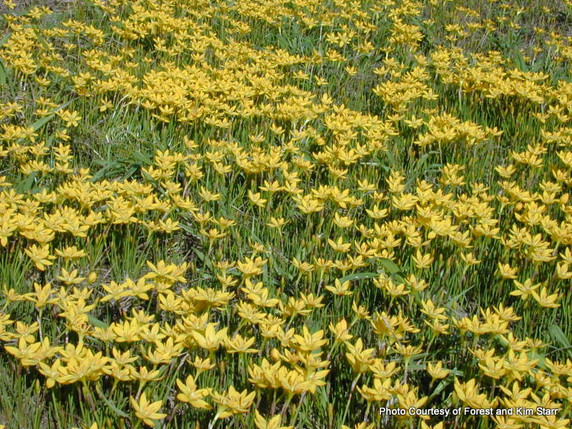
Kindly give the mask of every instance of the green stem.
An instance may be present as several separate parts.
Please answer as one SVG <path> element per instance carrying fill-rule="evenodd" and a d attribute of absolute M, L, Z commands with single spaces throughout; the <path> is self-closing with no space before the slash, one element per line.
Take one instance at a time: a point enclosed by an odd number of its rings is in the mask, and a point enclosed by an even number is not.
<path fill-rule="evenodd" d="M 284 418 L 288 407 L 294 395 L 293 393 L 288 393 L 287 399 L 286 400 L 282 408 L 281 414 L 282 418 Z"/>
<path fill-rule="evenodd" d="M 350 393 L 348 399 L 343 416 L 342 421 L 340 426 L 343 426 L 345 423 L 349 409 L 354 391 L 357 384 L 361 376 L 361 373 L 356 376 L 356 377 L 353 381 L 351 387 Z"/>
<path fill-rule="evenodd" d="M 300 398 L 299 402 L 293 415 L 290 420 L 290 426 L 294 426 L 294 424 L 297 419 L 301 406 L 306 395 L 306 392 L 303 392 Z"/>
<path fill-rule="evenodd" d="M 274 389 L 273 398 L 271 406 L 271 412 L 270 410 L 271 415 L 274 415 L 275 413 L 277 402 L 277 391 L 278 390 Z"/>
<path fill-rule="evenodd" d="M 364 422 L 366 422 L 368 421 L 368 417 L 370 410 L 371 406 L 371 402 L 368 401 L 365 414 L 364 418 Z"/>
<path fill-rule="evenodd" d="M 92 411 L 95 412 L 96 410 L 95 402 L 92 393 L 89 388 L 86 381 L 82 379 L 82 391 L 84 398 L 86 398 L 89 405 Z"/>
<path fill-rule="evenodd" d="M 210 423 L 209 421 L 208 429 L 213 429 L 218 419 L 219 419 L 222 412 L 222 410 L 219 410 L 212 421 Z"/>

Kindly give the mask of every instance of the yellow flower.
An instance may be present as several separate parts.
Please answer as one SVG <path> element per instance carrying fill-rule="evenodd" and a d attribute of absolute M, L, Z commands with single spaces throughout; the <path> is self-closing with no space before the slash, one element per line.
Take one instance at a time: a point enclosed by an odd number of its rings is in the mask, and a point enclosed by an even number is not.
<path fill-rule="evenodd" d="M 50 299 L 50 295 L 55 292 L 52 288 L 51 283 L 48 283 L 42 287 L 39 283 L 34 283 L 34 296 L 30 299 L 35 303 L 35 307 L 39 309 L 52 302 Z"/>
<path fill-rule="evenodd" d="M 363 373 L 369 370 L 370 365 L 373 364 L 374 360 L 375 349 L 372 348 L 368 349 L 364 349 L 362 339 L 358 338 L 355 344 L 347 343 L 347 348 L 349 352 L 345 354 L 352 368 L 356 373 Z"/>
<path fill-rule="evenodd" d="M 28 255 L 35 265 L 40 271 L 44 271 L 46 267 L 53 264 L 52 260 L 56 259 L 56 257 L 50 254 L 50 250 L 48 245 L 39 246 L 33 245 L 23 251 Z"/>
<path fill-rule="evenodd" d="M 79 125 L 79 122 L 82 118 L 77 112 L 73 111 L 62 110 L 57 113 L 60 118 L 66 123 L 66 127 L 75 127 Z"/>
<path fill-rule="evenodd" d="M 281 426 L 281 416 L 279 415 L 274 416 L 267 421 L 256 409 L 255 411 L 255 424 L 257 429 L 293 429 L 293 426 Z"/>
<path fill-rule="evenodd" d="M 341 228 L 348 228 L 354 224 L 354 219 L 348 216 L 340 216 L 338 212 L 337 211 L 334 215 L 334 219 L 333 220 L 336 225 Z"/>
<path fill-rule="evenodd" d="M 559 293 L 555 293 L 550 295 L 549 296 L 546 287 L 542 287 L 540 290 L 540 294 L 533 290 L 532 293 L 533 298 L 538 302 L 541 307 L 550 308 L 557 308 L 561 305 L 555 302 L 559 297 Z"/>
<path fill-rule="evenodd" d="M 347 321 L 344 319 L 342 319 L 334 326 L 331 322 L 329 326 L 329 330 L 333 333 L 335 337 L 335 341 L 339 341 L 344 342 L 351 340 L 353 337 L 349 332 Z"/>
<path fill-rule="evenodd" d="M 502 279 L 516 279 L 518 270 L 519 269 L 511 267 L 509 264 L 503 264 L 499 262 L 498 265 L 499 271 L 498 269 L 499 274 L 504 278 Z"/>
<path fill-rule="evenodd" d="M 422 301 L 423 308 L 420 312 L 434 319 L 441 320 L 447 320 L 447 316 L 445 314 L 445 308 L 435 306 L 431 299 L 426 300 L 428 301 Z"/>
<path fill-rule="evenodd" d="M 479 367 L 485 375 L 494 379 L 498 379 L 506 374 L 506 370 L 504 367 L 504 360 L 502 357 L 500 358 L 487 357 L 483 362 L 479 363 Z"/>
<path fill-rule="evenodd" d="M 329 238 L 327 241 L 329 245 L 334 251 L 342 253 L 346 253 L 350 250 L 351 246 L 351 243 L 345 243 L 342 237 L 340 237 L 335 241 Z"/>
<path fill-rule="evenodd" d="M 466 254 L 462 252 L 460 256 L 466 264 L 468 266 L 476 265 L 481 263 L 481 261 L 477 260 L 473 254 L 474 253 L 470 252 Z"/>
<path fill-rule="evenodd" d="M 60 367 L 61 369 L 61 359 L 56 359 L 52 365 L 50 366 L 43 362 L 39 362 L 39 372 L 44 375 L 47 379 L 46 380 L 46 388 L 50 389 L 55 386 L 56 380 L 57 382 L 59 378 L 61 373 Z"/>
<path fill-rule="evenodd" d="M 237 266 L 238 270 L 242 272 L 244 276 L 248 277 L 260 274 L 262 274 L 263 271 L 261 267 L 266 264 L 267 261 L 257 256 L 254 260 L 246 256 L 245 262 L 237 262 Z"/>
<path fill-rule="evenodd" d="M 202 399 L 210 395 L 209 389 L 197 389 L 194 377 L 190 375 L 188 375 L 184 384 L 178 378 L 176 382 L 181 392 L 177 397 L 180 401 L 188 403 L 195 408 L 210 409 L 213 408 L 205 401 Z"/>
<path fill-rule="evenodd" d="M 454 389 L 456 394 L 460 401 L 469 406 L 473 408 L 489 408 L 496 404 L 497 400 L 489 401 L 485 394 L 479 394 L 479 387 L 474 378 L 465 383 L 461 383 L 455 376 L 454 383 Z"/>
<path fill-rule="evenodd" d="M 324 208 L 324 204 L 317 199 L 311 195 L 302 196 L 296 195 L 294 198 L 297 204 L 298 209 L 305 214 L 309 214 L 320 211 Z"/>
<path fill-rule="evenodd" d="M 524 283 L 520 283 L 520 282 L 514 279 L 514 283 L 517 289 L 509 293 L 512 296 L 520 296 L 522 300 L 527 300 L 529 296 L 531 296 L 541 285 L 541 283 L 535 284 L 533 285 L 531 279 L 526 279 Z M 546 290 L 545 293 L 546 295 Z"/>
<path fill-rule="evenodd" d="M 87 253 L 83 250 L 78 250 L 76 246 L 69 246 L 62 249 L 55 249 L 55 254 L 67 260 L 76 259 L 83 258 L 81 257 L 87 256 Z"/>
<path fill-rule="evenodd" d="M 213 400 L 217 403 L 218 407 L 217 414 L 221 418 L 225 418 L 235 414 L 239 414 L 248 413 L 256 395 L 256 392 L 248 393 L 247 389 L 239 392 L 231 385 L 227 393 L 226 394 L 222 393 L 213 392 L 212 395 Z"/>
<path fill-rule="evenodd" d="M 255 193 L 249 190 L 248 193 L 248 197 L 253 204 L 257 206 L 262 208 L 265 207 L 266 203 L 267 203 L 267 199 L 262 198 L 260 193 Z"/>
<path fill-rule="evenodd" d="M 440 361 L 435 364 L 429 363 L 427 365 L 427 371 L 431 376 L 434 379 L 441 379 L 447 377 L 451 370 L 445 369 L 442 366 L 442 362 L 440 362 Z"/>
<path fill-rule="evenodd" d="M 258 353 L 260 350 L 251 347 L 254 343 L 256 339 L 252 337 L 248 339 L 243 338 L 240 334 L 236 334 L 233 339 L 225 339 L 225 343 L 228 353 Z"/>
<path fill-rule="evenodd" d="M 219 331 L 216 331 L 215 328 L 216 324 L 210 322 L 203 333 L 195 331 L 191 332 L 192 337 L 201 348 L 211 351 L 218 349 L 223 342 L 227 339 L 227 332 L 228 328 L 226 327 Z"/>
<path fill-rule="evenodd" d="M 162 404 L 161 400 L 151 403 L 148 401 L 145 393 L 142 393 L 139 399 L 138 403 L 135 398 L 131 397 L 130 398 L 131 403 L 135 411 L 136 416 L 143 421 L 143 423 L 151 427 L 155 426 L 155 420 L 163 419 L 168 415 L 166 414 L 156 412 L 161 408 Z"/>
<path fill-rule="evenodd" d="M 72 272 L 69 272 L 64 268 L 61 269 L 61 274 L 55 278 L 63 282 L 64 284 L 69 285 L 75 285 L 80 284 L 84 279 L 85 281 L 85 277 L 82 277 L 78 276 L 78 274 L 77 270 L 73 270 Z"/>
<path fill-rule="evenodd" d="M 417 268 L 422 269 L 426 269 L 430 267 L 434 260 L 434 258 L 430 253 L 428 254 L 422 254 L 419 249 L 417 249 L 416 256 L 413 256 L 412 258 Z"/>
<path fill-rule="evenodd" d="M 193 367 L 197 368 L 197 377 L 203 372 L 208 371 L 214 368 L 215 364 L 211 362 L 210 358 L 203 359 L 197 356 L 193 361 L 189 361 Z"/>
<path fill-rule="evenodd" d="M 339 279 L 335 279 L 334 286 L 327 286 L 324 288 L 332 293 L 332 294 L 340 296 L 351 296 L 353 293 L 350 288 L 350 281 L 346 281 L 342 283 L 341 283 Z"/>
<path fill-rule="evenodd" d="M 278 218 L 272 217 L 271 216 L 269 222 L 267 222 L 267 225 L 272 228 L 280 229 L 281 228 L 286 224 L 289 222 L 285 220 L 285 219 L 281 217 Z"/>
<path fill-rule="evenodd" d="M 188 264 L 184 263 L 179 266 L 172 264 L 167 265 L 165 261 L 161 260 L 155 265 L 147 260 L 147 266 L 152 270 L 144 277 L 150 279 L 156 279 L 165 280 L 172 283 L 177 282 L 185 283 L 186 279 L 183 275 L 188 268 Z"/>
<path fill-rule="evenodd" d="M 414 356 L 420 353 L 422 349 L 422 345 L 417 346 L 417 347 L 410 345 L 405 345 L 398 343 L 394 345 L 394 347 L 396 352 L 403 356 L 405 361 L 409 360 Z"/>
<path fill-rule="evenodd" d="M 418 398 L 416 390 L 417 388 L 410 390 L 405 394 L 399 394 L 397 395 L 399 402 L 400 406 L 404 409 L 417 408 L 421 408 L 427 401 L 429 397 Z M 424 419 L 428 419 L 428 416 L 421 416 L 420 418 Z"/>
<path fill-rule="evenodd" d="M 323 329 L 312 334 L 304 324 L 303 329 L 303 335 L 294 335 L 294 338 L 297 344 L 296 348 L 304 352 L 311 352 L 318 349 L 329 342 L 325 339 L 323 339 L 324 335 Z"/>

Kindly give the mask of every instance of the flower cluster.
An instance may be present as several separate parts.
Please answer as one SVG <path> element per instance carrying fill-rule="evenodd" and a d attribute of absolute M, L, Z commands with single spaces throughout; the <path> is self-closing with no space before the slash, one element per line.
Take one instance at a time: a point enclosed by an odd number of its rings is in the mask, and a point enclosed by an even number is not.
<path fill-rule="evenodd" d="M 501 35 L 526 28 L 539 12 L 489 0 L 470 9 L 455 1 L 321 1 L 85 0 L 70 17 L 42 6 L 22 12 L 13 1 L 4 3 L 16 11 L 2 16 L 6 36 L 0 43 L 0 86 L 11 89 L 0 94 L 0 337 L 3 353 L 39 380 L 44 391 L 60 392 L 47 407 L 57 407 L 62 398 L 83 405 L 66 417 L 69 427 L 214 427 L 220 419 L 235 427 L 280 428 L 307 427 L 446 427 L 454 421 L 431 416 L 379 414 L 378 408 L 546 409 L 554 412 L 481 417 L 468 414 L 455 424 L 500 428 L 567 428 L 572 407 L 570 281 L 572 277 L 572 131 L 571 37 L 558 32 L 558 19 L 539 18 L 521 50 L 505 48 Z"/>

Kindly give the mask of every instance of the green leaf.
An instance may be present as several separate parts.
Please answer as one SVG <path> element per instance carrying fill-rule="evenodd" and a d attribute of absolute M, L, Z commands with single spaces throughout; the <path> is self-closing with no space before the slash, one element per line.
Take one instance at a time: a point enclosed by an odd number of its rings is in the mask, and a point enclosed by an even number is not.
<path fill-rule="evenodd" d="M 380 264 L 384 271 L 388 272 L 394 279 L 400 282 L 404 282 L 403 276 L 401 274 L 401 270 L 398 265 L 389 259 L 385 258 L 376 259 Z M 340 283 L 341 282 L 366 279 L 375 278 L 379 277 L 380 272 L 366 272 L 364 273 L 356 273 L 350 274 L 339 279 Z"/>
<path fill-rule="evenodd" d="M 34 131 L 38 131 L 41 128 L 55 116 L 55 114 L 51 114 L 47 116 L 45 116 L 43 117 L 38 120 L 32 124 L 32 129 L 33 127 Z"/>
<path fill-rule="evenodd" d="M 430 400 L 439 395 L 445 388 L 446 387 L 451 384 L 451 380 L 444 378 L 446 379 L 442 379 L 440 383 L 434 388 L 429 398 L 429 400 Z"/>
<path fill-rule="evenodd" d="M 392 260 L 385 258 L 380 258 L 378 261 L 386 271 L 387 271 L 391 274 L 396 274 L 401 272 L 401 270 L 398 265 L 393 262 Z"/>
<path fill-rule="evenodd" d="M 148 156 L 139 152 L 133 152 L 132 155 L 135 160 L 138 161 L 143 164 L 148 165 L 148 166 L 153 164 L 153 163 L 152 159 Z"/>
<path fill-rule="evenodd" d="M 457 295 L 447 302 L 446 307 L 450 309 L 451 309 L 452 304 L 456 302 L 456 301 L 467 293 L 476 286 L 476 284 L 466 289 Z"/>
<path fill-rule="evenodd" d="M 107 174 L 109 174 L 111 170 L 118 167 L 119 166 L 119 162 L 115 161 L 109 161 L 105 163 L 105 164 L 101 169 L 96 172 L 90 180 L 92 181 L 90 182 L 96 182 L 103 178 L 105 178 Z M 98 163 L 98 161 L 95 162 Z"/>
<path fill-rule="evenodd" d="M 6 86 L 8 81 L 7 80 L 7 75 L 5 67 L 2 60 L 0 58 L 0 86 Z"/>
<path fill-rule="evenodd" d="M 554 324 L 547 328 L 553 340 L 557 343 L 563 347 L 561 348 L 567 350 L 569 355 L 572 356 L 572 345 L 568 339 L 565 334 L 559 326 Z"/>
<path fill-rule="evenodd" d="M 547 368 L 545 362 L 546 356 L 542 355 L 535 351 L 532 350 L 527 353 L 529 360 L 536 360 L 538 361 L 536 365 L 542 369 L 546 370 Z"/>
<path fill-rule="evenodd" d="M 36 176 L 36 172 L 31 172 L 33 173 L 29 174 L 27 178 L 16 185 L 17 190 L 22 193 L 29 193 L 32 188 L 34 184 Z"/>
<path fill-rule="evenodd" d="M 379 273 L 367 272 L 365 273 L 356 273 L 345 276 L 338 280 L 342 283 L 348 281 L 359 280 L 363 279 L 376 278 L 379 276 Z"/>
<path fill-rule="evenodd" d="M 41 118 L 32 124 L 32 128 L 36 131 L 37 131 L 41 128 L 55 116 L 55 112 L 56 112 L 64 108 L 69 105 L 73 101 L 69 101 L 65 103 L 56 108 L 53 113 L 47 116 Z"/>
<path fill-rule="evenodd" d="M 109 326 L 108 324 L 93 316 L 89 315 L 88 314 L 88 319 L 90 323 L 94 326 L 102 329 L 106 329 L 110 327 Z"/>
<path fill-rule="evenodd" d="M 1 39 L 0 40 L 0 47 L 4 45 L 8 40 L 10 38 L 10 34 L 8 34 Z"/>
<path fill-rule="evenodd" d="M 104 402 L 108 407 L 118 415 L 122 417 L 129 417 L 129 415 L 123 411 L 118 408 L 112 401 L 105 397 L 105 396 L 102 391 L 100 386 L 96 384 L 96 390 L 98 394 L 98 395 Z"/>

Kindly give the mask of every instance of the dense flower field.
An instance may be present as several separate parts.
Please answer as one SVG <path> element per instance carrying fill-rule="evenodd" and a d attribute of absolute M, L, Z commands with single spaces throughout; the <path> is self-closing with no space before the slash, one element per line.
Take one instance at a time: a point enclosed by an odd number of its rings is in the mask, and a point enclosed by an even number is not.
<path fill-rule="evenodd" d="M 572 414 L 572 203 L 572 1 L 430 0 L 84 0 L 73 2 L 3 0 L 0 23 L 0 425 L 11 428 L 411 428 L 567 428 Z"/>

